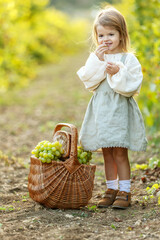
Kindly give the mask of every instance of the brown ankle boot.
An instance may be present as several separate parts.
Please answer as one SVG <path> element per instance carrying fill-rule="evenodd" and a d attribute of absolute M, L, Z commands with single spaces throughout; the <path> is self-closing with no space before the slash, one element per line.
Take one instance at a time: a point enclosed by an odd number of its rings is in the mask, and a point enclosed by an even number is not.
<path fill-rule="evenodd" d="M 100 208 L 104 208 L 102 207 L 106 208 L 111 205 L 112 205 L 115 199 L 118 192 L 118 190 L 110 189 L 108 189 L 102 197 L 103 198 L 99 201 L 97 206 Z"/>
<path fill-rule="evenodd" d="M 112 206 L 114 208 L 120 209 L 124 209 L 128 208 L 131 204 L 131 193 L 128 193 L 123 191 L 119 191 L 117 194 L 117 195 L 114 202 Z"/>

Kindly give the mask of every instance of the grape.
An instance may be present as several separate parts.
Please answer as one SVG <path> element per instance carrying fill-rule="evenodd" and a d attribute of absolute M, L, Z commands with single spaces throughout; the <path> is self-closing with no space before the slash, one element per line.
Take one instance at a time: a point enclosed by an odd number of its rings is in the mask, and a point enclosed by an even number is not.
<path fill-rule="evenodd" d="M 80 163 L 81 164 L 88 164 L 89 162 L 92 158 L 92 152 L 88 151 L 84 151 L 83 147 L 82 146 L 78 146 L 77 149 L 77 156 L 78 160 Z"/>
<path fill-rule="evenodd" d="M 47 155 L 47 153 L 43 153 L 43 158 L 47 158 L 48 153 Z"/>
<path fill-rule="evenodd" d="M 51 163 L 51 159 L 49 158 L 47 158 L 46 161 L 47 163 Z"/>
<path fill-rule="evenodd" d="M 52 143 L 48 141 L 45 140 L 37 144 L 37 146 L 33 149 L 31 153 L 43 163 L 51 163 L 52 160 L 60 160 L 61 157 L 64 152 L 64 149 L 62 148 L 62 144 L 61 144 L 57 141 Z"/>
<path fill-rule="evenodd" d="M 52 153 L 48 153 L 48 158 L 51 159 L 53 158 Z"/>
<path fill-rule="evenodd" d="M 50 163 L 54 160 L 56 161 L 61 160 L 62 154 L 64 154 L 64 150 L 61 143 L 57 141 L 51 143 L 51 142 L 45 140 L 40 142 L 39 142 L 35 148 L 33 149 L 31 153 L 43 163 Z M 91 159 L 92 159 L 92 152 L 88 151 L 83 151 L 85 150 L 81 147 L 83 146 L 78 146 L 77 149 L 77 157 L 80 164 L 88 164 Z"/>
<path fill-rule="evenodd" d="M 87 159 L 86 158 L 82 158 L 81 160 L 83 164 L 86 164 L 87 163 Z"/>
<path fill-rule="evenodd" d="M 47 142 L 45 142 L 43 146 L 46 147 L 48 146 Z"/>
<path fill-rule="evenodd" d="M 42 163 L 45 163 L 46 162 L 45 158 L 41 158 Z"/>
<path fill-rule="evenodd" d="M 59 142 L 57 140 L 54 144 L 54 148 L 55 146 L 58 150 L 60 146 L 59 147 Z"/>
<path fill-rule="evenodd" d="M 80 164 L 82 164 L 82 160 L 80 159 L 78 159 Z"/>
<path fill-rule="evenodd" d="M 60 150 L 61 155 L 62 154 L 64 154 L 64 149 L 62 147 Z"/>
<path fill-rule="evenodd" d="M 87 156 L 87 152 L 83 152 L 82 154 L 81 152 L 80 158 L 82 158 L 82 159 L 86 157 Z"/>
<path fill-rule="evenodd" d="M 35 150 L 32 150 L 31 154 L 32 152 L 33 156 L 35 154 Z"/>
<path fill-rule="evenodd" d="M 43 157 L 43 152 L 41 152 L 40 151 L 39 156 Z"/>
<path fill-rule="evenodd" d="M 44 147 L 45 146 L 41 145 L 41 149 L 43 152 L 44 148 Z"/>
<path fill-rule="evenodd" d="M 58 158 L 60 156 L 60 152 L 57 150 L 56 149 L 55 154 Z"/>
<path fill-rule="evenodd" d="M 55 152 L 56 150 L 56 148 L 54 147 L 52 147 L 52 151 Z"/>
<path fill-rule="evenodd" d="M 48 147 L 51 148 L 52 147 L 52 143 L 48 143 Z"/>

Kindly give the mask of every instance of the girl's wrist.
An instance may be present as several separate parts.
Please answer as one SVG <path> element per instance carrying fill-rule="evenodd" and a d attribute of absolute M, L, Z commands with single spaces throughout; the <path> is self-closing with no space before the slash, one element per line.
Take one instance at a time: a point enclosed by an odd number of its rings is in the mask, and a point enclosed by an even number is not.
<path fill-rule="evenodd" d="M 94 52 L 96 56 L 97 56 L 100 61 L 104 61 L 104 57 L 100 56 L 99 57 L 99 53 L 98 55 L 96 51 Z"/>
<path fill-rule="evenodd" d="M 96 55 L 100 61 L 104 61 L 104 58 L 100 57 Z"/>
<path fill-rule="evenodd" d="M 117 67 L 117 70 L 114 74 L 118 73 L 120 69 L 118 65 Z"/>

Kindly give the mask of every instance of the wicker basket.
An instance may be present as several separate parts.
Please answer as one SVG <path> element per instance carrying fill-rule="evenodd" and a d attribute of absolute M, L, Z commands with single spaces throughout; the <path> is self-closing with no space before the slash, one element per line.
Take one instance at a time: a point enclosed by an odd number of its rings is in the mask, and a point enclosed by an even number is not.
<path fill-rule="evenodd" d="M 61 123 L 56 126 L 54 133 L 55 135 L 63 127 L 69 127 L 71 131 L 70 137 L 68 137 L 68 141 L 70 141 L 70 153 L 68 158 L 64 161 L 53 161 L 49 164 L 43 163 L 38 159 L 32 156 L 31 157 L 31 161 L 30 170 L 28 178 L 28 187 L 30 196 L 33 200 L 42 204 L 50 208 L 73 209 L 77 209 L 86 205 L 92 196 L 92 192 L 94 183 L 94 178 L 96 166 L 94 165 L 90 165 L 80 164 L 77 158 L 77 136 L 78 136 L 76 127 L 74 125 L 63 123 Z"/>

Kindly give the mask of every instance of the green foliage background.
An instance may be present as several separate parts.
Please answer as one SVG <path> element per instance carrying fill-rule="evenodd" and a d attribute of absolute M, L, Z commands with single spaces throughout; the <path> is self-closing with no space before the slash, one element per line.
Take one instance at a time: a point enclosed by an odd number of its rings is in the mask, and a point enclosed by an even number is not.
<path fill-rule="evenodd" d="M 139 96 L 137 100 L 142 111 L 148 129 L 152 132 L 159 131 L 160 121 L 160 66 L 160 22 L 159 18 L 160 8 L 160 1 L 158 0 L 142 1 L 144 0 L 127 0 L 129 1 L 122 0 L 122 2 L 116 5 L 117 7 L 126 17 L 129 29 L 132 47 L 134 47 L 137 56 L 142 66 L 143 74 L 143 83 L 141 91 Z"/>
<path fill-rule="evenodd" d="M 69 12 L 76 9 L 84 10 L 88 8 L 92 8 L 94 6 L 98 6 L 104 1 L 102 0 L 66 0 L 68 1 L 64 0 L 50 0 L 50 5 L 52 5 L 59 9 L 61 9 L 61 10 Z M 110 3 L 111 3 L 115 2 L 112 0 L 107 1 Z"/>
<path fill-rule="evenodd" d="M 63 55 L 74 53 L 82 47 L 84 38 L 86 38 L 86 30 L 87 26 L 86 21 L 80 20 L 73 20 L 68 16 L 52 7 L 48 8 L 49 0 L 27 0 L 23 1 L 19 0 L 0 0 L 0 69 L 1 67 L 0 76 L 0 93 L 2 94 L 9 90 L 26 86 L 36 75 L 37 71 L 37 65 L 49 62 L 57 62 Z M 78 42 L 82 44 L 77 44 L 77 38 Z"/>

